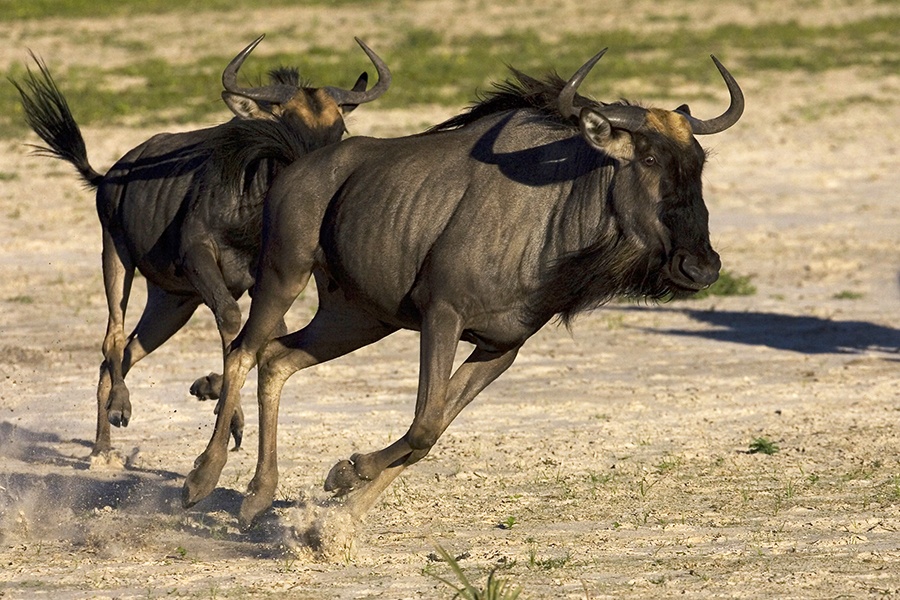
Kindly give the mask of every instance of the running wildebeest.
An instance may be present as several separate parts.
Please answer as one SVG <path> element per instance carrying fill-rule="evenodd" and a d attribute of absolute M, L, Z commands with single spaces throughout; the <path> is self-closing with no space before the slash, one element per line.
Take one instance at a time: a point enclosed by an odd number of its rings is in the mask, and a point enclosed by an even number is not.
<path fill-rule="evenodd" d="M 584 64 L 567 83 L 554 74 L 541 81 L 519 73 L 469 110 L 423 134 L 399 139 L 353 138 L 292 163 L 273 183 L 266 200 L 259 272 L 248 319 L 226 359 L 221 405 L 214 434 L 185 481 L 182 499 L 187 508 L 213 491 L 227 458 L 228 423 L 249 369 L 259 363 L 260 440 L 257 468 L 239 513 L 244 528 L 271 505 L 278 478 L 276 450 L 277 415 L 282 387 L 293 372 L 357 350 L 400 329 L 420 330 L 420 373 L 414 420 L 405 434 L 386 448 L 338 462 L 326 477 L 325 489 L 345 498 L 343 508 L 356 518 L 367 512 L 382 491 L 408 466 L 425 457 L 452 420 L 476 395 L 510 366 L 523 343 L 555 316 L 568 323 L 576 313 L 598 306 L 616 296 L 656 299 L 698 291 L 717 280 L 721 260 L 710 244 L 701 177 L 706 155 L 694 136 L 721 132 L 736 123 L 744 110 L 743 94 L 731 74 L 713 57 L 730 93 L 730 107 L 720 116 L 706 121 L 692 117 L 686 105 L 671 111 L 623 103 L 603 104 L 575 94 L 579 85 L 604 52 Z M 315 316 L 305 328 L 270 341 L 276 325 L 314 275 L 320 302 Z M 469 357 L 452 373 L 454 356 L 461 340 L 475 345 Z"/>
<path fill-rule="evenodd" d="M 28 123 L 49 147 L 39 147 L 40 153 L 71 162 L 88 185 L 96 189 L 96 203 L 103 234 L 102 262 L 109 317 L 97 394 L 98 408 L 97 432 L 92 455 L 107 454 L 111 448 L 110 425 L 127 426 L 131 416 L 131 406 L 124 378 L 132 366 L 181 329 L 202 302 L 211 307 L 225 351 L 242 326 L 238 298 L 252 287 L 259 248 L 263 196 L 277 173 L 292 160 L 313 150 L 340 141 L 346 130 L 342 116 L 358 105 L 379 98 L 389 87 L 392 75 L 384 62 L 360 40 L 356 40 L 377 69 L 378 82 L 366 92 L 367 74 L 363 73 L 350 91 L 334 87 L 312 88 L 302 82 L 296 69 L 281 68 L 270 71 L 270 85 L 244 88 L 237 83 L 238 69 L 264 36 L 260 36 L 232 60 L 223 73 L 223 99 L 236 116 L 230 121 L 204 130 L 156 135 L 127 153 L 104 176 L 93 169 L 88 160 L 84 140 L 65 100 L 42 61 L 33 56 L 41 74 L 29 72 L 24 84 L 17 83 Z M 262 149 L 243 166 L 241 187 L 234 190 L 221 184 L 222 155 L 238 147 L 244 152 L 259 150 L 243 125 L 251 121 L 264 122 L 283 142 L 279 154 L 268 154 Z M 124 317 L 136 268 L 147 280 L 147 304 L 134 330 L 125 338 Z M 218 397 L 221 380 L 215 373 L 196 381 L 190 391 L 201 399 Z M 231 427 L 237 447 L 241 443 L 243 415 L 238 406 Z"/>

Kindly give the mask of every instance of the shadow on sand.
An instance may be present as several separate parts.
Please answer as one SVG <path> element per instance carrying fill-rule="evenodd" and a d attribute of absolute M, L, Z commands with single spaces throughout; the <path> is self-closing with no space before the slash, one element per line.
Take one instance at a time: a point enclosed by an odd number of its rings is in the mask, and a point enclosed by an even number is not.
<path fill-rule="evenodd" d="M 267 556 L 276 557 L 284 553 L 277 543 L 284 537 L 284 528 L 276 519 L 265 518 L 249 532 L 240 533 L 228 525 L 235 525 L 243 496 L 237 491 L 219 488 L 190 511 L 181 507 L 181 491 L 184 475 L 170 471 L 129 466 L 122 469 L 90 470 L 90 457 L 69 455 L 59 450 L 65 443 L 92 446 L 87 442 L 65 440 L 55 433 L 31 430 L 5 421 L 0 423 L 0 460 L 5 466 L 0 475 L 0 529 L 17 519 L 30 521 L 47 537 L 53 537 L 56 530 L 61 539 L 69 539 L 76 520 L 81 529 L 95 527 L 104 531 L 103 520 L 114 520 L 118 531 L 131 530 L 137 535 L 167 525 L 190 536 L 238 543 L 230 552 L 256 557 Z M 229 513 L 230 517 L 222 518 L 221 512 Z M 288 504 L 278 501 L 276 508 Z"/>
<path fill-rule="evenodd" d="M 631 307 L 627 310 L 651 310 L 682 314 L 711 328 L 701 330 L 675 329 L 647 329 L 654 332 L 771 348 L 808 354 L 857 354 L 874 352 L 898 355 L 887 360 L 900 361 L 900 330 L 882 325 L 861 321 L 839 321 L 810 316 L 799 316 L 774 313 L 701 310 L 661 307 L 649 309 L 642 307 Z"/>

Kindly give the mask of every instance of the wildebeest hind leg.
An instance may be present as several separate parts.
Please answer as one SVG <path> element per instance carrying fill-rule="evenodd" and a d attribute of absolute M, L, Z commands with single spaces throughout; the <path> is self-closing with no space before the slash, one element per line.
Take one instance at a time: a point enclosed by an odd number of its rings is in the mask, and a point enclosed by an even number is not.
<path fill-rule="evenodd" d="M 260 435 L 257 469 L 240 510 L 240 525 L 244 528 L 250 526 L 255 518 L 272 504 L 278 479 L 276 442 L 278 410 L 282 388 L 289 377 L 297 371 L 344 355 L 382 339 L 396 330 L 365 314 L 344 305 L 342 297 L 329 297 L 326 291 L 320 295 L 320 308 L 310 323 L 299 331 L 272 341 L 264 348 L 259 364 L 259 382 L 258 386 Z"/>
<path fill-rule="evenodd" d="M 147 282 L 147 302 L 137 325 L 129 336 L 124 355 L 123 374 L 126 375 L 134 365 L 166 342 L 186 324 L 201 303 L 195 295 L 180 295 L 172 294 L 149 282 Z"/>
<path fill-rule="evenodd" d="M 103 227 L 102 262 L 104 284 L 108 309 L 108 323 L 102 346 L 104 360 L 100 369 L 100 378 L 97 391 L 97 424 L 96 437 L 92 455 L 97 456 L 111 451 L 109 406 L 114 405 L 120 408 L 113 424 L 118 426 L 122 424 L 121 417 L 125 414 L 130 415 L 130 403 L 128 391 L 124 381 L 123 364 L 126 341 L 124 331 L 125 310 L 129 299 L 134 273 L 134 268 L 123 242 L 118 244 L 114 236 Z"/>

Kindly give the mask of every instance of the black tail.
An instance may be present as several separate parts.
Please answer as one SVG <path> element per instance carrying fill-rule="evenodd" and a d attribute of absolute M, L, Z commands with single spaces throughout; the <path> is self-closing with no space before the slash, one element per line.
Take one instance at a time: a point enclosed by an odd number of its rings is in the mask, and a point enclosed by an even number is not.
<path fill-rule="evenodd" d="M 89 163 L 83 137 L 73 117 L 65 99 L 53 80 L 44 62 L 31 53 L 41 73 L 35 75 L 29 67 L 27 77 L 23 84 L 11 81 L 20 93 L 27 123 L 48 146 L 34 146 L 39 154 L 68 161 L 73 164 L 87 184 L 94 187 L 98 186 L 104 177 L 94 170 Z"/>

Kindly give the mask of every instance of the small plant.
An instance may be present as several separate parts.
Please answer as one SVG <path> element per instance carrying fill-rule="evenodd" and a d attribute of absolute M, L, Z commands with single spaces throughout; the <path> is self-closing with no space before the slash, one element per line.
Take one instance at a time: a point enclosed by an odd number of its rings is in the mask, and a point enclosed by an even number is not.
<path fill-rule="evenodd" d="M 532 548 L 529 553 L 529 568 L 537 568 L 545 570 L 551 570 L 565 567 L 572 559 L 572 555 L 568 551 L 564 556 L 556 557 L 538 558 L 534 549 Z"/>
<path fill-rule="evenodd" d="M 592 472 L 587 475 L 591 483 L 591 484 L 595 486 L 608 483 L 613 479 L 613 475 L 609 473 L 598 473 Z"/>
<path fill-rule="evenodd" d="M 455 583 L 431 572 L 426 568 L 424 573 L 452 587 L 456 592 L 454 598 L 459 598 L 463 600 L 515 600 L 521 593 L 521 588 L 495 576 L 496 569 L 491 570 L 487 578 L 484 589 L 479 589 L 470 582 L 463 572 L 457 561 L 439 544 L 435 544 L 435 548 L 440 556 L 452 569 L 461 585 Z"/>
<path fill-rule="evenodd" d="M 720 273 L 719 278 L 709 287 L 694 294 L 690 299 L 699 299 L 711 296 L 750 296 L 756 293 L 756 287 L 752 285 L 750 277 L 737 275 L 727 270 L 723 269 Z"/>
<path fill-rule="evenodd" d="M 772 455 L 778 452 L 779 448 L 777 444 L 765 437 L 756 437 L 750 444 L 749 449 L 749 453 L 754 454 L 759 453 L 768 455 Z"/>
<path fill-rule="evenodd" d="M 679 459 L 674 457 L 668 457 L 661 460 L 655 467 L 657 474 L 664 474 L 672 471 L 678 467 L 680 463 Z"/>
<path fill-rule="evenodd" d="M 182 546 L 178 546 L 175 550 L 175 552 L 179 558 L 183 559 L 185 558 L 187 554 L 187 550 L 183 547 Z"/>
<path fill-rule="evenodd" d="M 505 520 L 501 521 L 498 525 L 499 528 L 508 530 L 512 529 L 514 525 L 519 524 L 515 516 L 509 515 Z"/>
<path fill-rule="evenodd" d="M 864 298 L 864 294 L 848 290 L 843 290 L 831 296 L 833 299 L 840 300 L 856 300 Z"/>
<path fill-rule="evenodd" d="M 900 500 L 900 477 L 895 476 L 891 478 L 889 491 L 888 496 L 890 500 L 895 501 Z"/>

